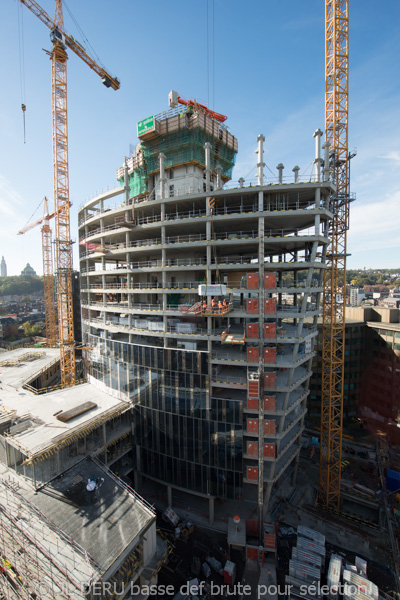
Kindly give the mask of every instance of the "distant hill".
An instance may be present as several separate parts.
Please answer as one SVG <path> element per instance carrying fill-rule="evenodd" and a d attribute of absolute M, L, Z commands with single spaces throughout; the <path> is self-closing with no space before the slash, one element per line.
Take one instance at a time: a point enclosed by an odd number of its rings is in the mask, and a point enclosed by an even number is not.
<path fill-rule="evenodd" d="M 11 295 L 24 295 L 28 296 L 33 293 L 43 290 L 43 277 L 22 275 L 20 276 L 0 277 L 0 297 Z"/>

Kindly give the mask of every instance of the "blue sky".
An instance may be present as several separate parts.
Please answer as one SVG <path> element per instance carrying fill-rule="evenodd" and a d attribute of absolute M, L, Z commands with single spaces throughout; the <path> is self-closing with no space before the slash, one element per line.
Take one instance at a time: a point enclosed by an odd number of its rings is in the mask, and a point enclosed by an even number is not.
<path fill-rule="evenodd" d="M 67 5 L 106 68 L 121 79 L 121 88 L 117 93 L 102 86 L 100 78 L 70 51 L 68 65 L 68 95 L 70 184 L 72 235 L 77 239 L 77 209 L 104 188 L 116 186 L 115 170 L 122 165 L 130 144 L 137 144 L 136 121 L 168 109 L 168 91 L 175 88 L 183 97 L 199 99 L 229 117 L 227 123 L 240 144 L 233 180 L 255 176 L 257 134 L 265 134 L 265 162 L 272 171 L 282 161 L 288 176 L 296 163 L 306 175 L 314 154 L 313 131 L 324 128 L 324 0 L 250 0 L 246 3 L 238 0 L 176 0 L 172 4 L 161 0 L 68 0 Z M 348 268 L 400 268 L 400 0 L 350 0 L 349 149 L 358 148 L 351 165 L 352 189 L 358 199 L 351 207 Z M 27 261 L 42 274 L 40 227 L 22 236 L 15 235 L 35 211 L 45 194 L 53 203 L 50 60 L 42 49 L 51 50 L 48 29 L 25 7 L 20 7 L 16 0 L 2 0 L 0 10 L 1 93 L 0 102 L 0 255 L 4 255 L 11 275 L 20 273 Z M 84 42 L 65 6 L 65 30 Z M 24 76 L 20 78 L 19 22 L 23 24 Z M 21 101 L 26 104 L 26 145 L 23 139 Z M 40 0 L 42 7 L 53 17 L 55 1 Z M 74 264 L 78 266 L 78 246 L 74 245 Z M 33 218 L 41 217 L 42 207 Z M 208 47 L 207 42 L 207 6 L 208 10 Z"/>

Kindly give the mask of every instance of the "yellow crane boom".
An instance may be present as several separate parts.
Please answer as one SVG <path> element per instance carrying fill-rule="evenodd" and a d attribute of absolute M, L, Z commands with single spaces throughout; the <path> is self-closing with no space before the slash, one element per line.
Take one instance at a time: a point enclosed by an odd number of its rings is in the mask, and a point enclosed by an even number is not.
<path fill-rule="evenodd" d="M 75 342 L 74 338 L 72 276 L 73 271 L 72 252 L 72 243 L 70 229 L 70 211 L 69 188 L 67 111 L 67 47 L 80 57 L 87 65 L 101 77 L 104 84 L 116 90 L 120 87 L 118 79 L 112 76 L 103 68 L 99 66 L 73 38 L 65 33 L 62 8 L 62 0 L 56 0 L 55 17 L 53 21 L 35 0 L 19 0 L 25 6 L 43 22 L 51 31 L 51 40 L 54 46 L 51 53 L 52 71 L 52 114 L 53 148 L 54 198 L 55 210 L 55 263 L 57 283 L 61 378 L 61 383 L 64 388 L 74 385 L 76 380 L 75 367 Z"/>

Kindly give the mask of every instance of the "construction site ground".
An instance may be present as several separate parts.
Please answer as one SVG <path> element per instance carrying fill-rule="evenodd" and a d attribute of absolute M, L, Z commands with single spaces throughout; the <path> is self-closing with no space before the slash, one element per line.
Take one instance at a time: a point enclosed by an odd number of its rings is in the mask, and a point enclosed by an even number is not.
<path fill-rule="evenodd" d="M 320 532 L 326 536 L 328 553 L 332 551 L 341 554 L 346 562 L 354 564 L 356 554 L 368 561 L 368 576 L 382 590 L 388 592 L 397 589 L 393 567 L 393 558 L 385 519 L 383 514 L 379 523 L 379 503 L 373 506 L 359 502 L 351 496 L 347 502 L 345 515 L 325 511 L 318 507 L 317 500 L 319 463 L 318 452 L 310 461 L 309 450 L 303 451 L 298 470 L 296 486 L 291 486 L 288 477 L 279 487 L 275 495 L 271 513 L 267 515 L 266 520 L 295 528 L 300 524 L 305 525 Z M 182 520 L 189 521 L 195 524 L 195 531 L 188 544 L 177 543 L 175 549 L 179 570 L 183 577 L 190 575 L 190 566 L 197 542 L 211 550 L 221 547 L 227 551 L 227 540 L 228 518 L 239 515 L 242 522 L 248 519 L 256 519 L 256 504 L 231 501 L 214 501 L 214 524 L 209 524 L 208 498 L 197 498 L 183 492 L 172 490 L 172 507 Z M 344 469 L 344 477 L 353 473 L 353 480 L 373 489 L 377 488 L 376 472 L 369 472 L 364 458 L 350 457 L 349 464 Z M 278 541 L 277 583 L 284 584 L 284 574 L 288 572 L 288 562 L 295 536 L 281 536 Z M 162 513 L 167 507 L 167 492 L 165 487 L 147 480 L 143 484 L 141 491 L 146 499 Z M 244 565 L 239 554 L 231 559 L 238 562 L 238 582 L 244 570 Z M 217 581 L 223 583 L 222 577 L 213 574 Z M 349 510 L 350 505 L 355 512 L 351 514 Z M 259 577 L 255 573 L 254 581 Z"/>

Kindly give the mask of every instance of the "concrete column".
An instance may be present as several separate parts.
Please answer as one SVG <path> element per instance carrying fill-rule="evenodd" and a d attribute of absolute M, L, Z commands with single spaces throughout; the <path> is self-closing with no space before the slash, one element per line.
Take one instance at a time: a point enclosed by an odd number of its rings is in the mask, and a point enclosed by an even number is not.
<path fill-rule="evenodd" d="M 245 179 L 241 177 L 238 181 L 240 189 L 241 188 L 245 187 L 244 186 Z"/>
<path fill-rule="evenodd" d="M 165 159 L 165 155 L 162 153 L 159 154 L 160 175 L 160 196 L 161 198 L 165 198 L 165 182 L 166 184 L 165 170 L 164 163 Z"/>
<path fill-rule="evenodd" d="M 127 159 L 125 159 L 124 168 L 124 188 L 125 200 L 125 204 L 128 205 L 129 201 L 130 192 L 129 181 L 128 168 L 127 163 Z"/>
<path fill-rule="evenodd" d="M 222 180 L 221 176 L 222 172 L 222 168 L 220 164 L 218 163 L 216 166 L 216 175 L 217 173 L 216 188 L 217 190 L 222 189 Z"/>
<path fill-rule="evenodd" d="M 167 488 L 167 498 L 168 506 L 172 508 L 172 489 L 170 485 L 168 485 Z"/>
<path fill-rule="evenodd" d="M 257 166 L 258 170 L 257 177 L 257 183 L 259 186 L 263 185 L 263 169 L 265 166 L 265 164 L 263 160 L 263 152 L 264 154 L 263 145 L 264 141 L 265 143 L 265 138 L 263 134 L 260 134 L 257 138 L 258 146 L 258 150 L 257 148 L 256 152 L 258 155 L 258 161 Z"/>
<path fill-rule="evenodd" d="M 314 132 L 313 136 L 316 140 L 315 153 L 314 166 L 315 164 L 315 181 L 320 181 L 320 177 L 321 157 L 321 140 L 322 132 L 319 128 Z"/>
<path fill-rule="evenodd" d="M 315 206 L 318 210 L 320 207 L 321 201 L 320 203 L 321 191 L 318 187 L 315 191 Z M 319 235 L 320 233 L 320 214 L 316 214 L 315 217 L 315 235 Z"/>
<path fill-rule="evenodd" d="M 209 500 L 209 521 L 210 525 L 214 524 L 214 497 L 210 497 Z"/>
<path fill-rule="evenodd" d="M 283 173 L 284 165 L 281 163 L 279 163 L 276 168 L 278 169 L 279 176 L 278 174 L 279 179 L 279 183 L 282 184 L 283 182 Z"/>
<path fill-rule="evenodd" d="M 323 174 L 323 181 L 329 181 L 330 177 L 329 156 L 330 141 L 326 141 L 323 145 L 322 148 L 324 149 L 324 153 Z"/>
<path fill-rule="evenodd" d="M 205 153 L 205 162 L 206 184 L 206 191 L 209 192 L 210 190 L 211 164 L 211 151 L 212 145 L 208 142 L 207 141 L 204 145 Z"/>
<path fill-rule="evenodd" d="M 298 181 L 298 176 L 300 168 L 297 164 L 292 170 L 294 173 L 294 182 L 297 183 Z"/>

